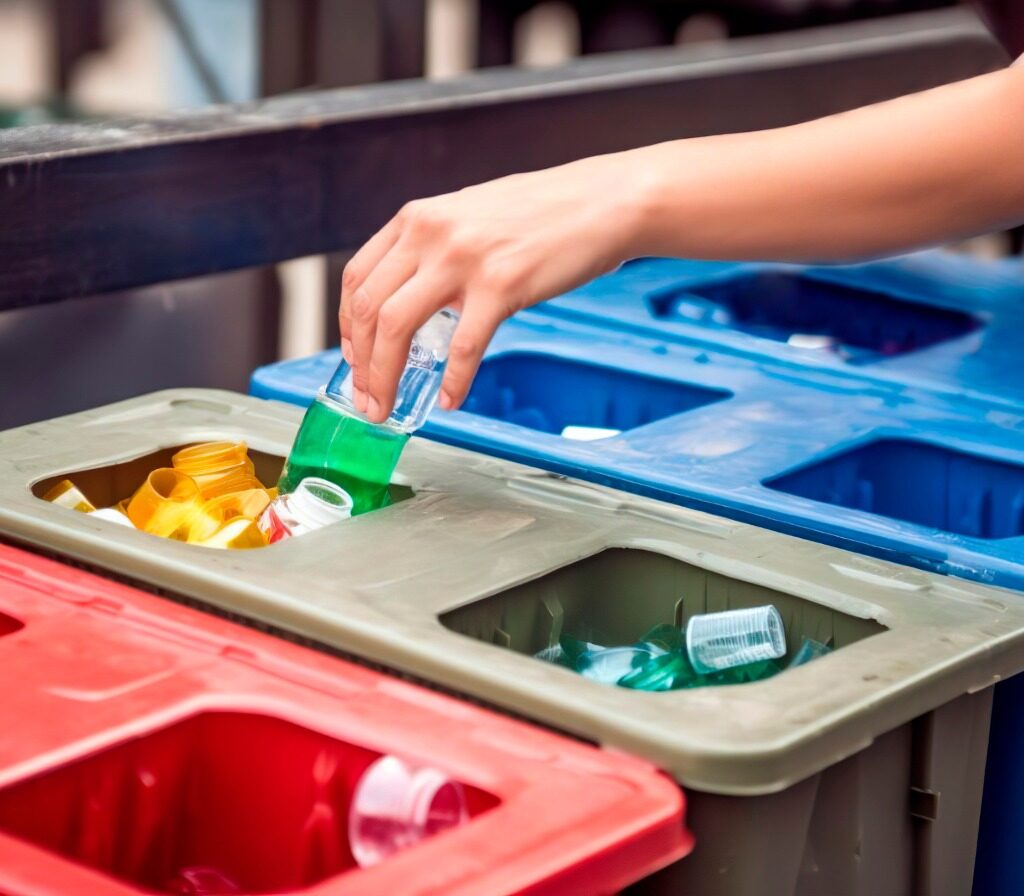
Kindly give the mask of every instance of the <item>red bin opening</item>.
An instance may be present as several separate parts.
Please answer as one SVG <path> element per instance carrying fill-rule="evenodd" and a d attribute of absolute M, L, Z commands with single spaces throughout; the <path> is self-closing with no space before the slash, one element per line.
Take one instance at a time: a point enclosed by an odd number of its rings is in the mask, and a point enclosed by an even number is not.
<path fill-rule="evenodd" d="M 207 712 L 125 742 L 0 791 L 0 829 L 90 867 L 158 893 L 266 893 L 304 889 L 355 867 L 347 836 L 348 807 L 357 780 L 380 753 L 269 716 L 231 712 Z M 497 804 L 495 797 L 471 787 L 465 787 L 471 816 Z"/>

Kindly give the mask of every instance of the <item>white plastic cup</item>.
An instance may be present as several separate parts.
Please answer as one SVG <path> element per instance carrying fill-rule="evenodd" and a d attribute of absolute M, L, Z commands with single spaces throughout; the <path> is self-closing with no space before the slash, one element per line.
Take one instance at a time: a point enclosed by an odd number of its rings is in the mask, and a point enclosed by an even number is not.
<path fill-rule="evenodd" d="M 691 663 L 699 673 L 706 674 L 752 663 L 782 657 L 786 651 L 785 631 L 781 616 L 773 605 L 693 616 L 686 627 L 686 646 Z"/>
<path fill-rule="evenodd" d="M 353 856 L 360 867 L 371 867 L 396 853 L 445 830 L 459 826 L 468 819 L 464 790 L 461 784 L 435 768 L 414 766 L 393 755 L 385 755 L 371 765 L 357 783 L 350 806 L 348 827 L 349 843 Z"/>

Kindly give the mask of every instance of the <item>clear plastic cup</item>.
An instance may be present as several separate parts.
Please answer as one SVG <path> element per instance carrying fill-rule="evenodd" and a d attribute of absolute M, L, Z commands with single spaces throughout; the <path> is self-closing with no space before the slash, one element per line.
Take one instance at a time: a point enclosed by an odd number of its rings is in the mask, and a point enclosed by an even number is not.
<path fill-rule="evenodd" d="M 786 649 L 785 633 L 782 618 L 773 605 L 693 616 L 686 627 L 686 647 L 691 663 L 698 672 L 705 674 L 784 656 Z"/>
<path fill-rule="evenodd" d="M 393 755 L 386 755 L 375 761 L 366 771 L 357 783 L 350 806 L 348 827 L 349 845 L 356 862 L 362 867 L 372 866 L 395 854 L 445 830 L 459 826 L 469 818 L 462 785 L 436 768 L 412 765 Z"/>

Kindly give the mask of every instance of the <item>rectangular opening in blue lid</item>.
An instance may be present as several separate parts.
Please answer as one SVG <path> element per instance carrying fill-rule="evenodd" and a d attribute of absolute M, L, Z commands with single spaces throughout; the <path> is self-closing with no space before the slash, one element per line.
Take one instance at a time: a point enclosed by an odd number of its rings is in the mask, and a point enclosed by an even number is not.
<path fill-rule="evenodd" d="M 666 290 L 649 298 L 650 312 L 657 318 L 734 330 L 839 357 L 849 363 L 865 363 L 908 353 L 965 335 L 981 327 L 981 322 L 967 313 L 903 299 L 880 291 L 834 283 L 797 270 L 750 270 L 711 281 L 689 284 L 684 288 Z"/>
<path fill-rule="evenodd" d="M 1024 467 L 915 440 L 881 439 L 783 474 L 764 483 L 768 488 L 846 508 L 863 511 L 959 535 L 982 539 L 1012 538 L 1024 534 Z"/>
<path fill-rule="evenodd" d="M 626 431 L 730 397 L 729 391 L 690 384 L 614 367 L 592 364 L 534 352 L 509 352 L 484 360 L 464 407 L 464 411 L 558 435 L 568 427 L 592 428 L 596 430 Z"/>

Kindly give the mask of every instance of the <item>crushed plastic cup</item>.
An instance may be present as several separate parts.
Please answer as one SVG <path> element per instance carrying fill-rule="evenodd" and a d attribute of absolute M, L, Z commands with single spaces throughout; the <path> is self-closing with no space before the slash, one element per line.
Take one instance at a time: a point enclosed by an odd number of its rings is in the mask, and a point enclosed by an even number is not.
<path fill-rule="evenodd" d="M 829 645 L 810 638 L 806 638 L 788 665 L 788 669 L 800 666 L 831 653 L 833 648 Z"/>
<path fill-rule="evenodd" d="M 541 650 L 534 654 L 534 658 L 553 664 L 573 667 L 574 664 L 570 661 L 565 651 L 560 644 L 555 644 Z"/>
<path fill-rule="evenodd" d="M 666 653 L 682 653 L 684 648 L 683 639 L 683 631 L 679 626 L 664 623 L 655 626 L 650 629 L 640 638 L 639 643 L 657 656 Z"/>
<path fill-rule="evenodd" d="M 356 785 L 350 808 L 348 823 L 349 845 L 356 862 L 362 867 L 373 866 L 393 855 L 443 831 L 459 826 L 469 818 L 463 787 L 437 768 L 413 765 L 393 755 L 386 755 L 375 761 L 365 772 Z"/>
<path fill-rule="evenodd" d="M 671 653 L 664 653 L 654 657 L 642 666 L 634 669 L 616 682 L 620 687 L 646 691 L 665 691 L 683 688 L 691 685 L 697 677 L 689 661 L 682 655 Z"/>
<path fill-rule="evenodd" d="M 774 606 L 766 606 L 693 616 L 686 627 L 686 647 L 689 658 L 697 672 L 705 674 L 782 657 L 786 652 L 785 630 L 781 616 Z"/>
<path fill-rule="evenodd" d="M 151 534 L 163 537 L 175 537 L 181 540 L 187 540 L 187 530 L 193 518 L 201 512 L 202 499 L 197 485 L 189 476 L 172 468 L 160 468 L 150 473 L 146 480 L 130 499 L 126 512 L 135 527 Z M 211 532 L 218 528 L 213 525 Z"/>
<path fill-rule="evenodd" d="M 586 652 L 577 660 L 576 670 L 585 678 L 605 684 L 616 684 L 625 676 L 644 665 L 652 659 L 651 652 L 641 647 L 628 646 L 605 648 Z"/>

